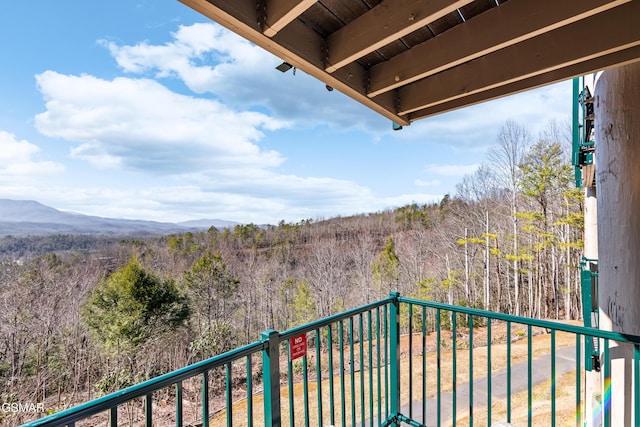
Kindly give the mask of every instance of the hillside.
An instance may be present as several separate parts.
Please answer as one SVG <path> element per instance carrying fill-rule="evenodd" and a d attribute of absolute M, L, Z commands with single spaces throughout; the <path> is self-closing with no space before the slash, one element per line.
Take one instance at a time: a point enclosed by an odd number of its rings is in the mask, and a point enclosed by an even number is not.
<path fill-rule="evenodd" d="M 206 229 L 212 226 L 219 228 L 233 226 L 238 223 L 219 220 L 203 220 L 190 221 L 178 224 L 150 221 L 105 218 L 61 211 L 30 200 L 20 200 L 0 199 L 0 236 L 12 236 L 74 234 L 120 236 L 132 235 L 141 236 L 157 236 Z"/>

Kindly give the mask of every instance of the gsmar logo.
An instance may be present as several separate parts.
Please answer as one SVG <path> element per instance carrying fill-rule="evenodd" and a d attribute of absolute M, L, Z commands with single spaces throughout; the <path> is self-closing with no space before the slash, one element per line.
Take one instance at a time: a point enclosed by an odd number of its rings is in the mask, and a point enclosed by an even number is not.
<path fill-rule="evenodd" d="M 16 402 L 10 403 L 2 403 L 0 410 L 5 413 L 22 413 L 26 412 L 37 413 L 41 413 L 45 412 L 44 403 L 40 402 L 38 403 L 26 402 L 28 403 Z"/>

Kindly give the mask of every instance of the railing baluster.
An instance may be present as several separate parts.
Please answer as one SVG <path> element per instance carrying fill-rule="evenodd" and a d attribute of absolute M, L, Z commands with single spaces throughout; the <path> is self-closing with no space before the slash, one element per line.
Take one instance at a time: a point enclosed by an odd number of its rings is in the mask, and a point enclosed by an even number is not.
<path fill-rule="evenodd" d="M 113 427 L 117 427 L 118 425 L 118 415 L 117 410 L 118 412 L 118 408 L 117 406 L 110 408 L 110 426 Z"/>
<path fill-rule="evenodd" d="M 583 408 L 581 404 L 581 398 L 582 394 L 581 389 L 581 379 L 582 375 L 581 366 L 581 350 L 580 352 L 581 344 L 581 335 L 577 334 L 575 336 L 576 341 L 575 345 L 576 349 L 576 392 L 575 394 L 576 398 L 576 427 L 579 427 L 581 424 Z"/>
<path fill-rule="evenodd" d="M 602 398 L 604 405 L 604 427 L 611 427 L 611 391 L 612 393 L 611 384 L 611 365 L 609 343 L 609 339 L 605 338 L 603 343 L 604 349 L 604 358 L 603 362 L 604 374 L 603 382 L 604 384 L 604 392 Z"/>
<path fill-rule="evenodd" d="M 555 427 L 556 423 L 556 416 L 555 418 L 556 410 L 556 347 L 556 341 L 555 330 L 551 330 L 551 423 L 552 427 Z"/>
<path fill-rule="evenodd" d="M 381 324 L 380 311 L 379 307 L 376 307 L 376 336 L 377 368 L 377 393 L 378 403 L 377 408 L 378 424 L 382 424 L 382 404 L 381 397 L 382 399 L 381 388 L 382 387 L 381 380 Z"/>
<path fill-rule="evenodd" d="M 468 318 L 469 326 L 469 335 L 468 339 L 469 351 L 469 427 L 473 427 L 473 316 L 469 314 Z"/>
<path fill-rule="evenodd" d="M 369 413 L 370 427 L 373 427 L 374 419 L 374 406 L 373 397 L 374 393 L 373 380 L 373 371 L 372 346 L 372 313 L 369 309 L 367 318 L 368 326 L 368 361 L 369 369 L 368 367 L 369 379 Z"/>
<path fill-rule="evenodd" d="M 182 427 L 183 423 L 183 394 L 182 381 L 178 381 L 175 385 L 176 407 L 176 418 L 175 416 L 176 427 Z"/>
<path fill-rule="evenodd" d="M 327 327 L 328 329 L 327 333 L 328 347 L 328 360 L 329 382 L 329 395 L 330 417 L 330 424 L 335 425 L 334 397 L 334 376 L 333 353 L 333 346 L 332 327 L 330 323 Z"/>
<path fill-rule="evenodd" d="M 346 424 L 346 403 L 345 384 L 344 371 L 345 373 L 344 360 L 344 325 L 342 319 L 339 323 L 339 342 L 340 364 L 340 372 L 341 394 L 341 413 L 342 425 L 345 426 Z"/>
<path fill-rule="evenodd" d="M 226 382 L 226 417 L 228 426 L 233 426 L 232 389 L 232 367 L 231 362 L 226 364 L 225 374 Z"/>
<path fill-rule="evenodd" d="M 309 427 L 309 412 L 310 414 L 309 405 L 309 401 L 308 378 L 307 357 L 306 353 L 301 358 L 303 366 L 303 393 L 304 413 L 304 417 L 305 427 Z"/>
<path fill-rule="evenodd" d="M 440 426 L 441 424 L 441 310 L 438 308 L 436 311 L 436 320 L 437 342 L 437 425 Z"/>
<path fill-rule="evenodd" d="M 409 348 L 408 352 L 409 374 L 409 418 L 413 419 L 413 404 L 412 406 L 413 398 L 413 360 L 412 356 L 413 352 L 413 304 L 409 304 L 408 308 L 409 334 Z"/>
<path fill-rule="evenodd" d="M 636 344 L 635 343 L 634 347 L 633 380 L 634 384 L 633 388 L 634 404 L 634 411 L 635 425 L 638 426 L 640 425 L 640 374 L 639 370 L 640 366 L 640 345 Z"/>
<path fill-rule="evenodd" d="M 363 315 L 361 312 L 358 317 L 359 317 L 359 350 L 360 384 L 360 398 L 361 420 L 361 425 L 364 425 L 365 419 L 365 387 L 364 374 L 365 370 L 364 365 L 364 334 Z"/>
<path fill-rule="evenodd" d="M 426 406 L 427 404 L 426 387 L 427 374 L 426 363 L 426 307 L 422 305 L 421 321 L 422 319 L 422 380 L 422 397 L 423 401 L 422 410 L 422 421 L 426 426 Z"/>
<path fill-rule="evenodd" d="M 247 427 L 253 427 L 253 392 L 252 373 L 253 369 L 252 364 L 252 356 L 248 355 L 246 358 L 246 371 L 247 379 L 246 383 L 247 391 Z"/>
<path fill-rule="evenodd" d="M 316 362 L 316 377 L 317 399 L 318 426 L 323 426 L 323 405 L 322 382 L 321 352 L 321 338 L 320 329 L 316 329 L 315 338 Z"/>
<path fill-rule="evenodd" d="M 506 358 L 507 366 L 507 422 L 511 424 L 511 362 L 511 322 L 507 320 L 507 354 Z"/>
<path fill-rule="evenodd" d="M 457 313 L 453 312 L 450 312 L 452 321 L 452 343 L 453 347 L 452 354 L 452 416 L 452 423 L 453 427 L 457 426 L 456 425 L 457 411 L 457 370 L 456 366 L 457 362 L 457 332 L 456 328 L 457 318 Z"/>
<path fill-rule="evenodd" d="M 491 331 L 492 323 L 491 319 L 487 319 L 487 384 L 487 425 L 491 426 L 492 422 L 492 382 L 492 365 L 491 361 L 492 357 L 491 353 L 492 339 L 492 335 Z"/>
<path fill-rule="evenodd" d="M 389 329 L 388 320 L 387 305 L 383 306 L 384 328 L 384 359 L 385 363 L 384 367 L 385 383 L 385 420 L 389 419 L 390 406 L 389 391 L 389 368 L 390 364 L 389 357 Z"/>
<path fill-rule="evenodd" d="M 287 341 L 287 383 L 289 414 L 289 423 L 290 427 L 295 427 L 294 398 L 294 391 L 293 374 L 294 376 L 293 368 L 293 364 L 291 356 L 291 345 L 290 341 Z"/>
<path fill-rule="evenodd" d="M 349 346 L 350 350 L 349 354 L 350 372 L 351 400 L 351 413 L 352 425 L 356 426 L 356 417 L 355 394 L 355 372 L 354 345 L 354 332 L 353 317 L 349 317 Z"/>
<path fill-rule="evenodd" d="M 201 385 L 202 412 L 202 419 L 203 427 L 208 427 L 209 423 L 209 390 L 208 371 L 204 371 L 202 374 Z"/>
<path fill-rule="evenodd" d="M 152 427 L 153 425 L 152 415 L 153 413 L 153 397 L 152 393 L 150 393 L 145 396 L 145 423 L 146 427 Z M 203 427 L 207 427 L 207 425 L 203 424 Z"/>
<path fill-rule="evenodd" d="M 532 425 L 532 326 L 527 324 L 527 341 L 527 352 L 528 384 L 528 388 L 527 392 L 528 398 L 527 397 L 528 407 L 528 416 L 527 414 L 528 422 L 528 426 L 531 427 Z"/>

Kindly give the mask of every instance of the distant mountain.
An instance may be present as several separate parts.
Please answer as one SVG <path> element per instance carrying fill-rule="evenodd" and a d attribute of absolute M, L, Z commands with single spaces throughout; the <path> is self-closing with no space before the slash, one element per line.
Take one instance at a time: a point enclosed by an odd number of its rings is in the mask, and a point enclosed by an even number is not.
<path fill-rule="evenodd" d="M 217 219 L 200 219 L 198 220 L 194 220 L 179 222 L 177 224 L 185 227 L 208 228 L 212 226 L 219 229 L 222 228 L 232 228 L 241 223 L 232 221 L 228 221 Z"/>
<path fill-rule="evenodd" d="M 161 235 L 206 229 L 213 225 L 217 228 L 222 227 L 231 227 L 236 224 L 230 221 L 214 220 L 205 220 L 189 221 L 180 224 L 137 220 L 115 219 L 84 215 L 76 213 L 63 212 L 34 201 L 26 200 L 20 200 L 0 199 L 0 236 L 7 235 L 19 236 L 30 235 L 73 234 L 118 235 Z"/>

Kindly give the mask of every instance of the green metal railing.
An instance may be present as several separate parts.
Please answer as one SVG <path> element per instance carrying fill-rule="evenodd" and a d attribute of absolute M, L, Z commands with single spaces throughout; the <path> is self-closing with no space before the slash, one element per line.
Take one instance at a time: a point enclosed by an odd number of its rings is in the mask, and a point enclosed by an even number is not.
<path fill-rule="evenodd" d="M 568 416 L 579 426 L 584 422 L 582 387 L 585 337 L 597 338 L 603 341 L 602 364 L 605 387 L 616 387 L 611 382 L 610 340 L 634 346 L 634 367 L 640 367 L 640 337 L 604 331 L 556 322 L 532 319 L 408 298 L 392 293 L 388 298 L 284 332 L 265 331 L 260 341 L 32 422 L 26 426 L 141 425 L 211 426 L 215 425 L 314 426 L 385 426 L 398 425 L 425 426 L 490 425 L 497 422 L 516 422 L 520 425 L 566 425 Z M 604 389 L 601 418 L 604 426 L 611 427 L 610 402 Z M 571 415 L 559 410 L 558 401 L 571 400 Z M 639 369 L 634 369 L 633 385 L 636 393 L 640 390 Z M 634 409 L 637 425 L 640 420 L 640 404 L 636 398 Z M 130 407 L 139 408 L 139 414 L 132 417 Z"/>

